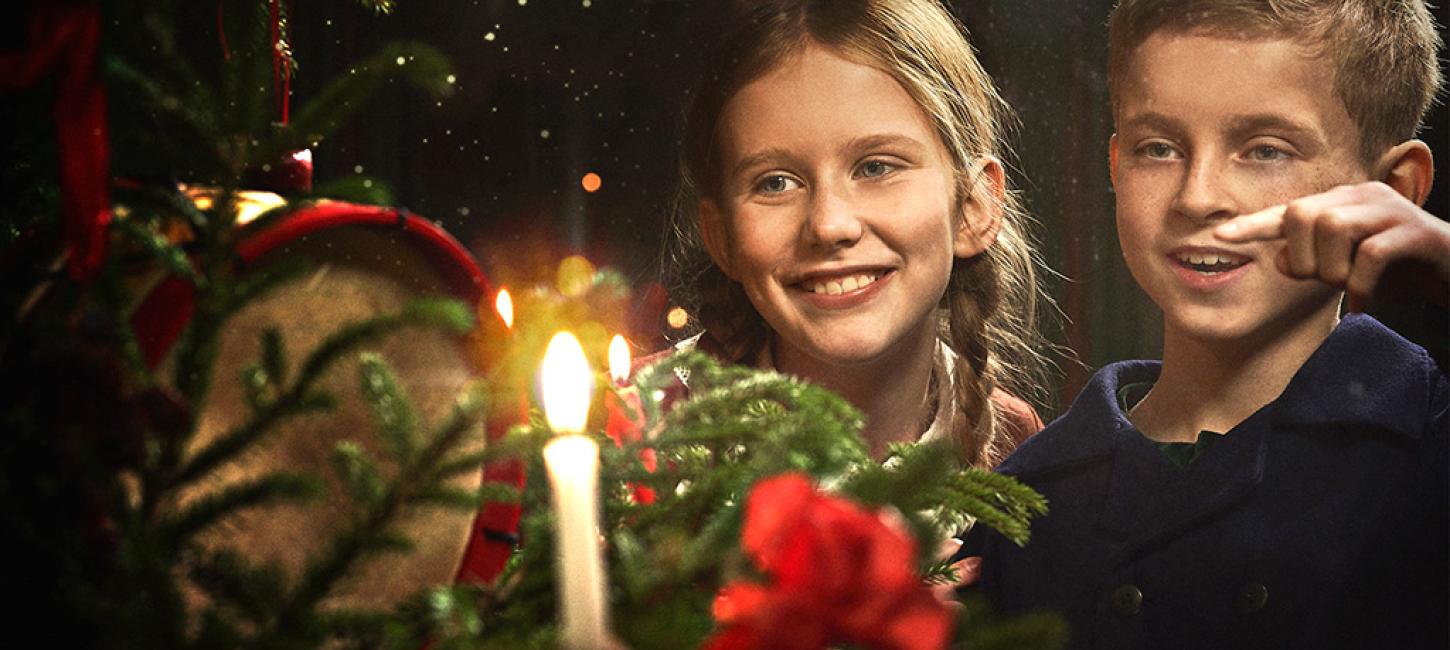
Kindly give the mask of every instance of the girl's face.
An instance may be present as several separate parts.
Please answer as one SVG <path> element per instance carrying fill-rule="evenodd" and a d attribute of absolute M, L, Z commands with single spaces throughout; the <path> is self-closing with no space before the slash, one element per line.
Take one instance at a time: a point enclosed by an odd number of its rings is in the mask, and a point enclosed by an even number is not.
<path fill-rule="evenodd" d="M 739 283 L 778 336 L 776 352 L 783 359 L 802 356 L 832 365 L 868 364 L 930 349 L 936 339 L 936 308 L 946 288 L 954 257 L 970 257 L 984 250 L 994 236 L 998 213 L 973 197 L 956 203 L 951 158 L 925 115 L 904 88 L 884 71 L 848 60 L 812 42 L 800 52 L 742 89 L 725 105 L 717 132 L 721 185 L 716 199 L 703 200 L 700 209 L 702 234 L 710 254 L 726 274 Z M 975 172 L 1001 188 L 1001 167 L 986 158 Z"/>

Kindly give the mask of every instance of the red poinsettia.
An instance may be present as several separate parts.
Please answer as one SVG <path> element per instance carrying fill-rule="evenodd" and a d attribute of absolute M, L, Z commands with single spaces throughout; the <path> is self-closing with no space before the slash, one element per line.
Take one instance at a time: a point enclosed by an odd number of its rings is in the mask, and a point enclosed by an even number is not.
<path fill-rule="evenodd" d="M 628 386 L 607 393 L 605 398 L 607 417 L 605 433 L 619 446 L 636 442 L 642 437 L 643 412 L 637 389 L 632 386 Z M 657 496 L 651 487 L 640 485 L 631 485 L 635 502 L 645 505 L 654 503 Z M 656 453 L 653 449 L 646 448 L 639 451 L 640 459 L 647 471 L 654 472 L 657 465 Z"/>
<path fill-rule="evenodd" d="M 770 582 L 766 584 L 737 581 L 726 586 L 715 600 L 713 612 L 720 630 L 703 646 L 710 650 L 732 650 L 757 648 L 816 649 L 846 643 L 881 649 L 922 650 L 946 647 L 952 627 L 952 614 L 917 577 L 914 565 L 916 542 L 889 513 L 871 512 L 849 501 L 819 493 L 806 476 L 792 472 L 759 482 L 748 496 L 742 540 L 744 549 Z"/>

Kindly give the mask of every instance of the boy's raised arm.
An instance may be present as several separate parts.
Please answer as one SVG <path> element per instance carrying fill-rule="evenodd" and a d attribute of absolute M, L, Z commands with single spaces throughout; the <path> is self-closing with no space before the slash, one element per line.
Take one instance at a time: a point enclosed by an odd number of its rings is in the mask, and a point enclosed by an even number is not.
<path fill-rule="evenodd" d="M 1350 311 L 1361 311 L 1371 299 L 1409 292 L 1444 307 L 1450 302 L 1450 224 L 1427 212 L 1390 186 L 1378 181 L 1339 187 L 1229 220 L 1213 230 L 1216 237 L 1227 242 L 1283 240 L 1286 246 L 1275 259 L 1279 270 L 1292 278 L 1319 280 L 1347 290 Z"/>

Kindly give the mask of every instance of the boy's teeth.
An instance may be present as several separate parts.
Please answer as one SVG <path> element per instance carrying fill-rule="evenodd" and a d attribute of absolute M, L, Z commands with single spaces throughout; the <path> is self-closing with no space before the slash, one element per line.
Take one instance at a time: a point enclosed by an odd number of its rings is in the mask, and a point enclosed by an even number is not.
<path fill-rule="evenodd" d="M 1209 273 L 1217 273 L 1235 268 L 1247 262 L 1247 259 L 1227 254 L 1191 252 L 1180 254 L 1177 258 L 1180 262 L 1200 272 Z"/>
<path fill-rule="evenodd" d="M 813 283 L 810 288 L 810 292 L 818 294 L 836 295 L 861 289 L 875 282 L 879 277 L 871 274 L 859 274 L 834 280 Z"/>

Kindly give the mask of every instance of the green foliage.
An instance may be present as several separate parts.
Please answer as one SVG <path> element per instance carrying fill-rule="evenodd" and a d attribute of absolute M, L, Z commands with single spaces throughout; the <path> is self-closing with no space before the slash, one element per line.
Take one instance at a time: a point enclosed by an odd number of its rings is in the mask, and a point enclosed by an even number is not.
<path fill-rule="evenodd" d="M 449 64 L 435 48 L 411 42 L 384 46 L 299 108 L 288 125 L 276 125 L 269 2 L 222 0 L 227 56 L 203 65 L 182 54 L 175 38 L 176 2 L 123 0 L 106 5 L 108 29 L 99 68 L 112 97 L 114 169 L 121 176 L 169 180 L 115 191 L 114 251 L 94 285 L 79 287 L 56 273 L 58 193 L 41 171 L 47 155 L 21 151 L 24 162 L 6 166 L 3 178 L 33 189 L 0 198 L 0 212 L 17 218 L 0 242 L 17 253 L 2 297 L 8 313 L 27 315 L 0 331 L 0 428 L 0 523 L 25 559 L 13 580 L 41 590 L 32 599 L 46 620 L 63 619 L 50 642 L 61 647 L 174 648 L 432 647 L 437 648 L 553 648 L 557 643 L 553 537 L 548 483 L 540 452 L 552 435 L 537 414 L 487 449 L 476 444 L 489 392 L 471 385 L 439 422 L 424 421 L 383 357 L 365 348 L 414 328 L 461 334 L 473 328 L 473 306 L 440 300 L 418 300 L 401 311 L 343 325 L 311 350 L 290 351 L 275 327 L 262 331 L 258 357 L 234 376 L 216 376 L 221 335 L 239 310 L 310 271 L 305 259 L 239 272 L 233 258 L 244 229 L 237 225 L 237 194 L 248 172 L 329 135 L 386 80 L 402 76 L 438 98 L 452 91 Z M 632 649 L 690 647 L 711 633 L 710 604 L 719 586 L 753 571 L 738 547 L 746 496 L 759 479 L 799 471 L 869 506 L 897 510 L 922 543 L 919 561 L 926 580 L 950 580 L 952 569 L 931 556 L 936 541 L 973 519 L 1022 542 L 1031 517 L 1046 510 L 1042 499 L 1009 479 L 956 468 L 941 450 L 906 446 L 885 466 L 872 461 L 859 437 L 861 414 L 836 395 L 782 375 L 719 365 L 704 355 L 685 352 L 643 373 L 636 383 L 646 416 L 643 439 L 617 447 L 601 435 L 601 481 L 614 629 Z M 216 487 L 212 479 L 302 415 L 324 419 L 340 400 L 320 383 L 343 362 L 358 360 L 357 391 L 376 423 L 333 446 L 330 478 L 343 488 L 345 521 L 296 574 L 205 538 L 234 516 L 265 506 L 316 502 L 325 477 L 274 471 Z M 473 511 L 484 501 L 519 502 L 524 540 L 499 581 L 487 587 L 447 586 L 419 593 L 391 612 L 335 608 L 326 601 L 369 560 L 410 551 L 414 542 L 397 529 L 401 517 L 423 507 Z M 513 389 L 542 348 L 545 323 L 601 332 L 617 330 L 595 320 L 627 298 L 622 277 L 607 270 L 597 273 L 585 295 L 572 300 L 524 296 L 515 354 L 493 390 Z M 170 374 L 148 368 L 129 318 L 147 276 L 181 277 L 193 290 L 192 315 L 170 354 Z M 1053 625 L 1033 618 L 999 629 L 971 606 L 964 633 L 985 648 L 1052 639 Z M 238 425 L 200 443 L 198 423 L 216 381 L 240 381 L 245 399 Z M 523 490 L 497 485 L 465 490 L 449 482 L 502 458 L 523 460 L 529 480 Z M 342 179 L 313 193 L 386 202 L 387 186 L 369 179 Z M 297 73 L 284 2 L 279 25 L 283 66 Z M 211 186 L 205 206 L 174 184 L 176 180 Z M 259 217 L 248 229 L 262 228 L 300 205 L 295 201 Z M 678 377 L 688 377 L 689 398 L 666 405 Z M 634 487 L 652 489 L 659 499 L 648 507 L 633 501 Z M 359 0 L 363 8 L 387 14 L 392 0 Z M 658 455 L 658 469 L 647 471 L 639 454 L 648 448 Z"/>
<path fill-rule="evenodd" d="M 750 563 L 739 548 L 745 498 L 758 480 L 784 472 L 801 472 L 869 506 L 898 511 L 921 542 L 922 577 L 935 583 L 954 578 L 954 569 L 934 556 L 936 545 L 973 517 L 1012 534 L 1045 508 L 1040 497 L 1008 478 L 958 468 L 951 454 L 930 446 L 900 446 L 884 466 L 869 457 L 859 435 L 861 414 L 841 398 L 821 388 L 779 374 L 718 364 L 705 354 L 684 351 L 640 372 L 635 382 L 646 416 L 641 441 L 619 446 L 601 435 L 600 487 L 614 631 L 628 647 L 639 649 L 694 647 L 712 633 L 711 605 L 716 591 L 728 581 L 751 575 Z M 466 625 L 447 628 L 475 647 L 548 647 L 554 637 L 539 622 L 557 620 L 549 487 L 540 452 L 552 435 L 536 422 L 515 427 L 507 438 L 490 449 L 491 457 L 515 457 L 527 463 L 528 482 L 520 498 L 525 512 L 520 535 L 529 542 L 517 551 L 500 579 L 476 597 L 483 614 Z M 649 506 L 634 502 L 631 486 L 651 487 L 658 498 Z M 658 469 L 647 472 L 638 457 L 645 447 L 657 453 Z M 1054 647 L 1006 630 L 1003 637 L 1035 642 L 1021 647 Z M 676 400 L 679 377 L 688 377 L 689 396 Z M 997 630 L 983 615 L 973 617 L 974 629 Z M 941 486 L 966 492 L 972 498 L 960 497 Z"/>

